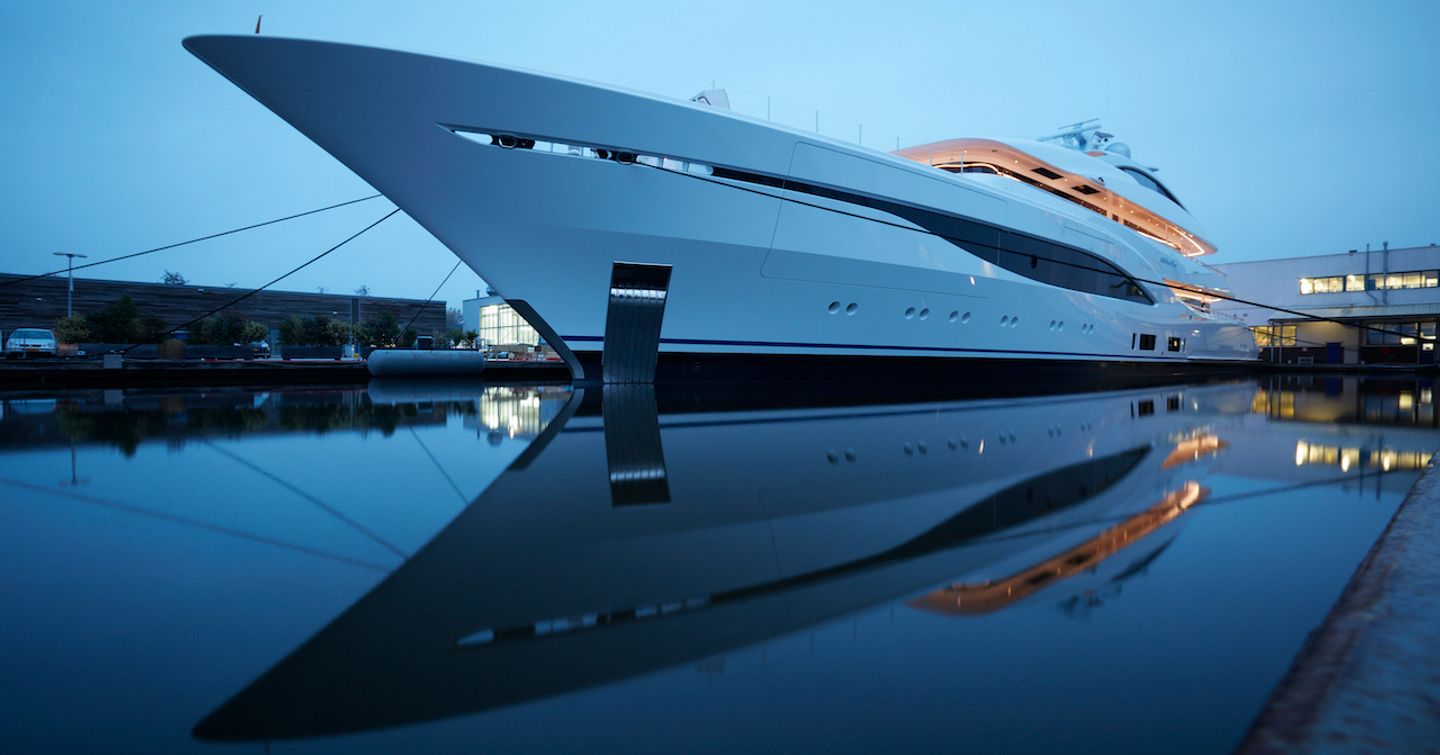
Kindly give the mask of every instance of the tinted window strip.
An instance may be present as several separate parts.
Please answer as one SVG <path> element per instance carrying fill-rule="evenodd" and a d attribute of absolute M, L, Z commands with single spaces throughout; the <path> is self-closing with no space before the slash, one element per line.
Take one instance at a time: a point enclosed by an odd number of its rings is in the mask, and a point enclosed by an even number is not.
<path fill-rule="evenodd" d="M 1127 273 L 1107 260 L 1074 247 L 959 216 L 809 183 L 716 166 L 713 176 L 790 190 L 878 210 L 904 219 L 974 255 L 1024 277 L 1058 287 L 1150 305 L 1154 302 L 1147 292 Z"/>

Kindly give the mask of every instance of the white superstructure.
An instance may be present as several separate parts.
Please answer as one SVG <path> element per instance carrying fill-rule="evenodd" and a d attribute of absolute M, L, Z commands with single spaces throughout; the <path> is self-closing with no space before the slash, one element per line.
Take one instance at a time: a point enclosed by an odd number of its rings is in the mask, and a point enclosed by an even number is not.
<path fill-rule="evenodd" d="M 550 344 L 573 352 L 590 377 L 597 377 L 609 326 L 613 353 L 658 350 L 660 365 L 703 376 L 740 362 L 763 373 L 900 360 L 910 367 L 950 367 L 965 359 L 994 364 L 1045 361 L 1071 366 L 1173 366 L 1254 359 L 1256 348 L 1247 329 L 1179 299 L 1171 285 L 1218 288 L 1217 276 L 1190 257 L 1215 251 L 1174 197 L 1121 151 L 1086 151 L 1043 142 L 960 140 L 887 154 L 753 119 L 706 102 L 676 100 L 495 66 L 342 44 L 248 36 L 186 39 L 186 47 L 354 170 L 440 239 L 537 326 Z M 1072 132 L 1096 140 L 1093 126 Z"/>

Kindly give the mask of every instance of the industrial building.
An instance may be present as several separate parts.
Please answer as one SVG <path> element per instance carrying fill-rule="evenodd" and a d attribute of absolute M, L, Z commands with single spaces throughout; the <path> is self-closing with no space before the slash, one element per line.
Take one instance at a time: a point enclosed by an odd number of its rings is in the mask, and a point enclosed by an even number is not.
<path fill-rule="evenodd" d="M 1234 298 L 1289 310 L 1293 313 L 1228 301 L 1216 301 L 1211 307 L 1217 315 L 1236 317 L 1254 329 L 1265 360 L 1301 364 L 1436 364 L 1436 324 L 1440 317 L 1440 246 L 1431 246 L 1371 250 L 1216 265 L 1227 277 L 1225 285 Z"/>
<path fill-rule="evenodd" d="M 494 352 L 502 351 L 517 352 L 543 349 L 541 336 L 518 312 L 501 297 L 489 290 L 482 296 L 477 290 L 477 297 L 462 301 L 462 318 L 465 331 L 478 333 L 478 346 L 483 350 Z"/>
<path fill-rule="evenodd" d="M 356 324 L 390 312 L 402 324 L 414 319 L 413 329 L 420 335 L 433 335 L 438 342 L 445 334 L 445 302 L 413 299 L 267 290 L 255 294 L 226 311 L 261 323 L 271 330 L 271 339 L 279 325 L 293 315 L 328 318 Z M 91 314 L 129 295 L 140 311 L 158 316 L 170 328 L 178 327 L 234 300 L 249 289 L 220 286 L 178 285 L 75 277 L 72 310 L 78 314 Z M 0 273 L 0 332 L 7 333 L 16 328 L 51 328 L 57 319 L 67 316 L 67 280 L 64 274 L 38 278 Z"/>

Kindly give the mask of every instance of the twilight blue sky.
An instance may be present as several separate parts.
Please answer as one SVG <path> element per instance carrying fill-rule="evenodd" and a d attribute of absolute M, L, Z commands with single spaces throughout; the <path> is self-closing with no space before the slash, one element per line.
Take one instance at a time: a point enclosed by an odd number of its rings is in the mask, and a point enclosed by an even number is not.
<path fill-rule="evenodd" d="M 187 34 L 252 32 L 257 14 L 265 13 L 264 33 L 395 47 L 526 67 L 685 98 L 716 81 L 811 107 L 914 143 L 961 135 L 1041 135 L 1061 124 L 1098 116 L 1187 203 L 1222 249 L 1213 262 L 1338 251 L 1388 240 L 1394 247 L 1440 242 L 1435 170 L 1440 158 L 1440 43 L 1440 1 L 1204 2 L 1189 8 L 1154 2 L 721 2 L 434 2 L 234 0 L 119 3 L 0 0 L 0 207 L 0 271 L 30 273 L 52 268 L 56 249 L 109 257 L 360 196 L 371 190 L 348 170 L 182 49 Z M 206 285 L 256 286 L 365 226 L 391 207 L 382 199 L 288 224 L 88 271 L 84 275 L 154 281 L 168 268 Z M 346 292 L 366 283 L 376 295 L 424 297 L 453 265 L 454 257 L 410 219 L 399 216 L 278 287 Z M 440 295 L 455 305 L 483 284 L 464 267 Z"/>

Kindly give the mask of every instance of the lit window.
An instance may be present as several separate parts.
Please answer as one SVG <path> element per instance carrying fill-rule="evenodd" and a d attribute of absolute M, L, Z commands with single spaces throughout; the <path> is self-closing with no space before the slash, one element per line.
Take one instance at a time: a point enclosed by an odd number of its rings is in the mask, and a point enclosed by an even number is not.
<path fill-rule="evenodd" d="M 1345 290 L 1345 278 L 1341 276 L 1333 276 L 1317 278 L 1300 278 L 1300 294 L 1325 293 L 1339 293 Z"/>
<path fill-rule="evenodd" d="M 1364 291 L 1366 287 L 1364 275 L 1347 275 L 1345 278 L 1345 289 L 1347 292 Z"/>
<path fill-rule="evenodd" d="M 1297 325 L 1270 325 L 1268 326 L 1256 326 L 1252 328 L 1256 343 L 1260 347 L 1283 346 L 1295 346 L 1297 342 Z"/>

